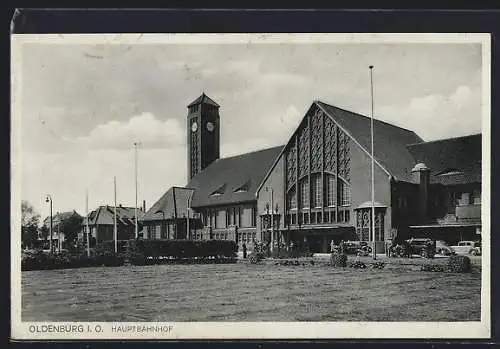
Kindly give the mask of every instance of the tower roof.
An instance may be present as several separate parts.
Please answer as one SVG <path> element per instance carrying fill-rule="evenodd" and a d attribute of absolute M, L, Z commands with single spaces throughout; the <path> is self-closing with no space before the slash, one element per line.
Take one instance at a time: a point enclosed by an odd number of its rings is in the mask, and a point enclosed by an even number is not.
<path fill-rule="evenodd" d="M 199 104 L 207 104 L 212 105 L 217 107 L 221 107 L 219 105 L 204 93 L 203 92 L 201 96 L 200 96 L 188 105 L 188 107 Z"/>

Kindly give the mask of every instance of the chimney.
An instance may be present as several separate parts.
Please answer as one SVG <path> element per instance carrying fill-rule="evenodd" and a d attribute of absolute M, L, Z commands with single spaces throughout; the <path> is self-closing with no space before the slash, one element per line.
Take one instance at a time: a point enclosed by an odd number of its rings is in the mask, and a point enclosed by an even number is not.
<path fill-rule="evenodd" d="M 143 200 L 143 207 L 142 207 L 144 214 L 146 211 L 146 202 L 147 201 Z"/>
<path fill-rule="evenodd" d="M 427 221 L 428 217 L 428 210 L 429 202 L 428 198 L 429 182 L 430 178 L 429 177 L 430 171 L 428 167 L 423 163 L 417 163 L 412 170 L 414 182 L 418 185 L 419 209 L 419 219 L 422 223 Z"/>

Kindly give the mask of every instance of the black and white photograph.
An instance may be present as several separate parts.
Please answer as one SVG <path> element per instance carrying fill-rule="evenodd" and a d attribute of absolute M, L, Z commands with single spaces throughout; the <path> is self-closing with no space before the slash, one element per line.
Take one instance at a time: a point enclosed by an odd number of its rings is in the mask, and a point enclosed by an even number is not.
<path fill-rule="evenodd" d="M 12 35 L 12 219 L 11 242 L 12 336 L 19 339 L 348 338 L 484 338 L 490 336 L 490 225 L 489 221 L 490 147 L 490 38 L 488 34 L 235 34 Z"/>

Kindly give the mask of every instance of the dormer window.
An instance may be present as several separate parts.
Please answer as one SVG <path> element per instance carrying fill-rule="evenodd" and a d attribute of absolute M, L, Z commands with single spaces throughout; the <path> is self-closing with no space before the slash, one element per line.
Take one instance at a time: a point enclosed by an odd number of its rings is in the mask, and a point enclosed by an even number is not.
<path fill-rule="evenodd" d="M 240 186 L 233 192 L 238 193 L 248 192 L 250 185 L 250 180 L 244 183 L 244 184 Z"/>
<path fill-rule="evenodd" d="M 217 196 L 221 195 L 225 192 L 226 186 L 226 184 L 221 185 L 218 189 L 217 189 L 210 194 L 210 196 Z"/>
<path fill-rule="evenodd" d="M 436 174 L 436 176 L 442 176 L 455 175 L 462 174 L 463 172 L 455 168 L 448 168 Z"/>

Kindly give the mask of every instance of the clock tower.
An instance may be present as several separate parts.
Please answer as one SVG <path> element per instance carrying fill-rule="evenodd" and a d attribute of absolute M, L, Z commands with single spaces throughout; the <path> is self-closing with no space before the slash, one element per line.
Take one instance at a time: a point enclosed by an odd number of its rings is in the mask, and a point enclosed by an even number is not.
<path fill-rule="evenodd" d="M 188 173 L 188 180 L 189 180 L 220 157 L 220 130 L 219 105 L 214 101 L 203 93 L 200 97 L 188 105 L 187 128 Z"/>

